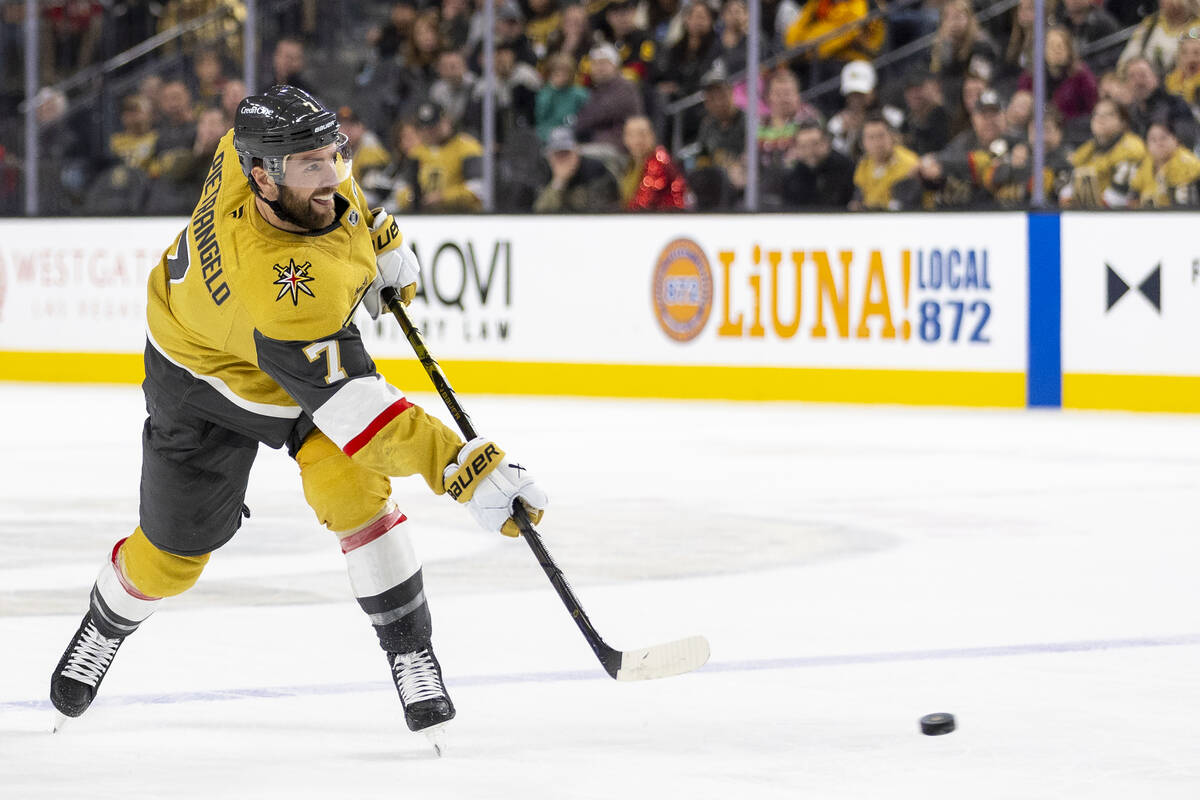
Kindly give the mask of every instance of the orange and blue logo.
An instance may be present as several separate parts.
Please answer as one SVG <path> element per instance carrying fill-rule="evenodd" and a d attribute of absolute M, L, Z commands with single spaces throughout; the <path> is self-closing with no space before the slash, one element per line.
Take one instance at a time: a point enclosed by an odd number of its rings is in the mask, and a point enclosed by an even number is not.
<path fill-rule="evenodd" d="M 655 314 L 662 330 L 674 340 L 684 342 L 692 340 L 700 334 L 708 320 L 713 304 L 713 283 L 712 272 L 707 258 L 700 246 L 690 239 L 677 239 L 668 244 L 659 255 L 653 277 L 652 289 Z"/>

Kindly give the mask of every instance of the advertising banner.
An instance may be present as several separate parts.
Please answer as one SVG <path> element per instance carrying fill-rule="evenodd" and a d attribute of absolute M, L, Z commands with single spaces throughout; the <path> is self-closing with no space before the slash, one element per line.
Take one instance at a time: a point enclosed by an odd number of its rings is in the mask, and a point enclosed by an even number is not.
<path fill-rule="evenodd" d="M 499 391 L 634 395 L 761 397 L 1021 405 L 1027 345 L 1026 223 L 1023 214 L 953 215 L 836 215 L 525 217 L 411 217 L 401 227 L 423 265 L 421 292 L 409 310 L 439 360 L 461 363 L 453 378 Z M 146 275 L 183 226 L 184 219 L 131 220 L 14 221 L 0 223 L 0 352 L 137 353 L 142 346 Z M 373 322 L 360 310 L 357 319 L 371 352 L 382 361 L 411 359 L 409 346 L 390 317 Z M 277 279 L 271 264 L 237 266 L 262 270 L 266 280 Z"/>
<path fill-rule="evenodd" d="M 1200 350 L 1193 345 L 1200 340 L 1200 246 L 1184 233 L 1200 224 L 1200 213 L 1069 214 L 1062 215 L 1062 340 L 1063 404 L 1069 407 L 1200 411 Z"/>

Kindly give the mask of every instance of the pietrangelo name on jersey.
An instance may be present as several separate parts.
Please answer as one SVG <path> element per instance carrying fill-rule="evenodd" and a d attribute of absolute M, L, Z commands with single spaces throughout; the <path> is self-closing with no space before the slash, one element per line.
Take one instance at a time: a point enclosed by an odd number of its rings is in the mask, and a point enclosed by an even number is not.
<path fill-rule="evenodd" d="M 215 229 L 215 215 L 214 208 L 217 202 L 222 179 L 222 166 L 225 152 L 218 151 L 203 185 L 202 200 L 192 217 L 193 238 L 200 261 L 202 277 L 214 303 L 219 306 L 229 297 L 230 291 L 227 284 L 222 278 L 221 255 Z"/>

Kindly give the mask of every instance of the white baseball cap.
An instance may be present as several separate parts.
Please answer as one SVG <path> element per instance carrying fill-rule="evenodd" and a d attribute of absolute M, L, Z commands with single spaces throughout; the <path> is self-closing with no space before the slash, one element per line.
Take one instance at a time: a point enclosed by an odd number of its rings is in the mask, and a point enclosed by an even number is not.
<path fill-rule="evenodd" d="M 841 92 L 843 96 L 853 93 L 859 93 L 868 94 L 873 91 L 877 83 L 877 77 L 875 69 L 869 62 L 862 60 L 848 62 L 843 68 L 840 76 L 841 86 Z"/>

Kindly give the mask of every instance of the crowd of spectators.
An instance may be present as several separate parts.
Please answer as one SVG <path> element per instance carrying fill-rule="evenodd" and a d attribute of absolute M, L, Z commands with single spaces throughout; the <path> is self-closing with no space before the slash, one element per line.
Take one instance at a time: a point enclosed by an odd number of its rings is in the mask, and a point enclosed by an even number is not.
<path fill-rule="evenodd" d="M 762 57 L 782 56 L 754 83 L 744 77 L 749 16 L 743 0 L 495 0 L 496 208 L 503 211 L 731 210 L 743 206 L 747 172 L 746 113 L 749 91 L 759 92 L 757 168 L 760 210 L 840 209 L 865 210 L 1026 207 L 1039 180 L 1048 204 L 1069 208 L 1200 206 L 1200 0 L 1046 0 L 1044 53 L 1047 82 L 1044 174 L 1032 175 L 1034 2 L 1022 0 L 998 14 L 988 0 L 930 0 L 884 4 L 866 0 L 762 0 Z M 349 91 L 329 86 L 305 65 L 311 37 L 283 37 L 271 45 L 269 70 L 259 83 L 286 82 L 310 90 L 337 111 L 355 152 L 354 173 L 371 199 L 402 212 L 457 213 L 482 209 L 483 0 L 398 0 L 376 7 L 378 22 L 364 29 Z M 199 47 L 189 54 L 187 74 L 162 80 L 152 76 L 120 100 L 120 127 L 93 168 L 76 211 L 95 214 L 184 213 L 245 89 L 221 48 Z M 870 59 L 926 35 L 932 45 L 878 72 Z M 803 83 L 834 77 L 838 90 L 805 101 Z M 54 128 L 53 96 L 47 98 L 44 126 Z"/>

